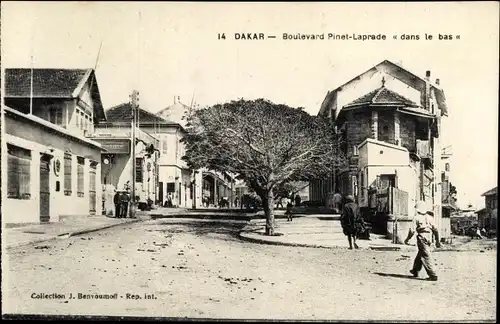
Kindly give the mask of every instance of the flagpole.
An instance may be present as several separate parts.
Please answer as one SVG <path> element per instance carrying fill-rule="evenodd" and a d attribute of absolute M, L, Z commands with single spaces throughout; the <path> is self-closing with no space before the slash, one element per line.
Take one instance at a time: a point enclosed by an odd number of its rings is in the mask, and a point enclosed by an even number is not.
<path fill-rule="evenodd" d="M 31 57 L 31 63 L 30 80 L 30 115 L 32 115 L 33 111 L 33 107 L 32 109 L 33 103 L 33 54 Z"/>

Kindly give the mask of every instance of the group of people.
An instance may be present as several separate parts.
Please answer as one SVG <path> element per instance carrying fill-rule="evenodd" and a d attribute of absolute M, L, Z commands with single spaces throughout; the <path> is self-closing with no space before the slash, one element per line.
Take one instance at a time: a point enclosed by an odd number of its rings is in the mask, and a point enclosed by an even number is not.
<path fill-rule="evenodd" d="M 126 218 L 128 214 L 128 210 L 129 204 L 131 200 L 131 196 L 129 192 L 129 188 L 124 191 L 116 191 L 115 189 L 115 194 L 113 199 L 115 207 L 115 218 Z"/>

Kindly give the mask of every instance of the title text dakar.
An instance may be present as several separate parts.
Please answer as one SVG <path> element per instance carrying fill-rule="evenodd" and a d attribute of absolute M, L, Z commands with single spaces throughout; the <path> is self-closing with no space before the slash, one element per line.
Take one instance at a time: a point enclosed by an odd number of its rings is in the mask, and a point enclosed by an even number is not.
<path fill-rule="evenodd" d="M 361 41 L 374 40 L 385 40 L 387 39 L 386 35 L 382 34 L 358 34 L 354 33 L 350 34 L 344 33 L 346 34 L 338 34 L 332 33 L 324 34 L 326 33 L 318 34 L 303 34 L 299 33 L 293 34 L 283 33 L 282 37 L 284 41 L 285 40 L 325 40 L 323 39 L 332 40 L 357 40 Z"/>

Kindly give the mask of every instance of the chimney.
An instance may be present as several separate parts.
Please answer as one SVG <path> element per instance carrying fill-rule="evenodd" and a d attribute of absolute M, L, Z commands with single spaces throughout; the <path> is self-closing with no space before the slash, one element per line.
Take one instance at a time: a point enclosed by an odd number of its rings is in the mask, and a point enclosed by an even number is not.
<path fill-rule="evenodd" d="M 177 100 L 180 104 L 180 96 L 179 97 L 178 95 Z"/>
<path fill-rule="evenodd" d="M 426 73 L 426 80 L 430 80 L 431 75 L 431 71 L 427 70 Z"/>
<path fill-rule="evenodd" d="M 172 103 L 176 104 L 176 96 L 174 94 L 174 102 Z"/>
<path fill-rule="evenodd" d="M 436 79 L 435 83 L 438 85 L 440 85 L 440 79 Z"/>

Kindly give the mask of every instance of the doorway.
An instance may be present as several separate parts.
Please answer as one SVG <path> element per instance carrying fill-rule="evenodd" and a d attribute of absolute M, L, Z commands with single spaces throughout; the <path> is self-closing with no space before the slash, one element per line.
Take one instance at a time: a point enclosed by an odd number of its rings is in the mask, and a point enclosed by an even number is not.
<path fill-rule="evenodd" d="M 39 192 L 40 196 L 40 223 L 48 223 L 50 220 L 50 162 L 51 156 L 43 154 L 40 159 L 40 166 L 39 170 L 40 178 L 40 188 Z"/>
<path fill-rule="evenodd" d="M 163 186 L 163 182 L 159 182 L 158 194 L 158 198 L 157 205 L 159 202 L 159 205 L 163 207 L 164 199 Z"/>

